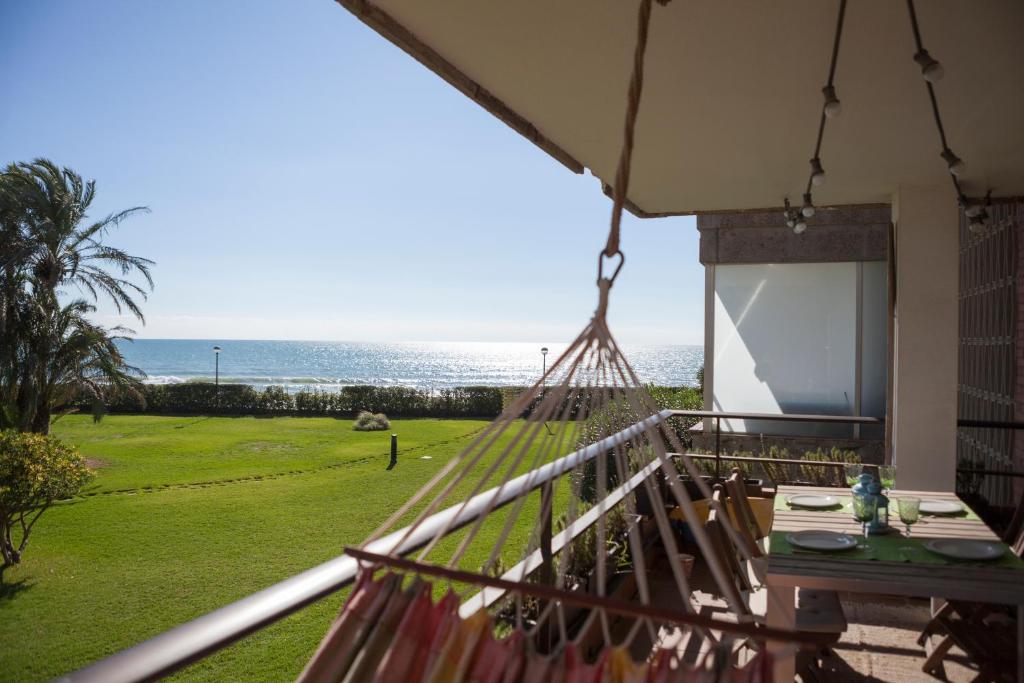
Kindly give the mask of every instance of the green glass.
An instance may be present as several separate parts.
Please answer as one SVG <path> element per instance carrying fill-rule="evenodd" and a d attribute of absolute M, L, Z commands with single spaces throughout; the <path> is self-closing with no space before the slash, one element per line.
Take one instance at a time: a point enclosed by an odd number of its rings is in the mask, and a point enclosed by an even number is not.
<path fill-rule="evenodd" d="M 893 488 L 895 484 L 896 469 L 895 466 L 889 465 L 884 465 L 879 467 L 879 473 L 880 483 L 883 489 L 887 491 Z"/>
<path fill-rule="evenodd" d="M 906 525 L 907 530 L 906 534 L 909 538 L 911 532 L 911 528 L 919 519 L 920 498 L 900 498 L 897 502 L 900 520 Z"/>
<path fill-rule="evenodd" d="M 854 464 L 844 464 L 844 474 L 847 485 L 851 487 L 858 483 L 860 475 L 863 469 L 863 465 L 859 463 Z"/>
<path fill-rule="evenodd" d="M 857 546 L 862 549 L 867 549 L 866 540 L 869 535 L 868 524 L 874 520 L 877 507 L 877 499 L 873 496 L 862 497 L 854 495 L 852 499 L 854 516 L 862 525 L 862 533 L 865 539 L 865 543 Z"/>

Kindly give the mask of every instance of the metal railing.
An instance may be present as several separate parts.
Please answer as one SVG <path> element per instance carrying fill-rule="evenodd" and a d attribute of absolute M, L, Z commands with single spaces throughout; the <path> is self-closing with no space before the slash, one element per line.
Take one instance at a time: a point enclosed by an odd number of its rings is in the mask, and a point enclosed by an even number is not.
<path fill-rule="evenodd" d="M 960 418 L 956 421 L 958 428 L 974 428 L 1016 430 L 1024 430 L 1024 422 Z M 983 476 L 993 476 L 1013 478 L 1024 478 L 1024 471 L 1014 470 L 996 470 L 984 468 L 975 468 L 957 467 L 956 473 Z"/>
<path fill-rule="evenodd" d="M 715 463 L 715 480 L 721 479 L 721 461 L 771 462 L 780 464 L 795 463 L 799 461 L 765 458 L 729 456 L 722 458 L 721 453 L 721 419 L 761 420 L 770 421 L 831 424 L 884 425 L 884 418 L 861 416 L 850 416 L 803 414 L 777 414 L 730 412 L 695 410 L 672 410 L 673 415 L 679 417 L 690 417 L 715 420 L 714 434 L 715 434 L 713 456 Z M 845 463 L 816 461 L 800 461 L 803 464 L 808 464 L 837 467 L 842 467 Z M 702 457 L 695 454 L 687 454 L 696 457 Z"/>
<path fill-rule="evenodd" d="M 359 563 L 353 558 L 342 555 L 264 589 L 58 679 L 70 683 L 131 683 L 156 680 L 195 662 L 350 585 L 356 577 Z M 615 434 L 511 480 L 503 486 L 491 489 L 430 516 L 409 533 L 409 528 L 402 528 L 366 546 L 369 552 L 407 554 L 423 547 L 443 528 L 452 533 L 475 521 L 488 509 L 496 509 L 539 488 L 549 496 L 550 483 L 575 467 L 673 417 L 698 417 L 720 419 L 756 419 L 807 422 L 881 424 L 880 418 L 816 415 L 785 415 L 678 410 L 664 410 Z M 659 468 L 649 465 L 608 494 L 603 505 L 597 505 L 560 533 L 552 537 L 550 521 L 536 551 L 511 570 L 530 573 L 547 565 L 547 560 L 597 521 L 601 510 L 607 510 L 620 502 Z M 502 597 L 492 589 L 486 589 L 470 599 L 474 606 L 489 605 Z M 734 458 L 720 456 L 716 437 L 716 454 L 716 470 L 720 470 L 720 462 Z"/>

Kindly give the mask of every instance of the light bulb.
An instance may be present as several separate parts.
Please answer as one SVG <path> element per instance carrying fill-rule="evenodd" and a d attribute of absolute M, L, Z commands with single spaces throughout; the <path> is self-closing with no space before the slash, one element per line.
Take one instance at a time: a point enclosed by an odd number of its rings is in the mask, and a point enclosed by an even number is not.
<path fill-rule="evenodd" d="M 807 229 L 807 225 L 805 221 L 800 220 L 795 223 L 793 230 L 795 234 L 801 234 Z"/>
<path fill-rule="evenodd" d="M 945 148 L 940 155 L 947 163 L 949 172 L 955 176 L 961 176 L 966 169 L 965 163 L 954 153 L 949 148 Z"/>
<path fill-rule="evenodd" d="M 837 98 L 834 86 L 824 86 L 823 91 L 825 99 L 824 109 L 824 113 L 827 118 L 832 118 L 839 115 L 841 112 L 841 104 L 839 99 Z"/>
<path fill-rule="evenodd" d="M 821 186 L 825 180 L 825 173 L 819 158 L 815 156 L 810 162 L 812 169 L 811 182 L 813 186 Z"/>
<path fill-rule="evenodd" d="M 795 220 L 791 218 L 788 218 L 786 222 L 787 227 L 792 228 L 796 227 L 795 226 Z"/>
<path fill-rule="evenodd" d="M 931 83 L 935 83 L 940 80 L 941 80 L 944 75 L 944 70 L 942 66 L 939 62 L 935 61 L 922 70 L 923 75 L 926 80 Z"/>
<path fill-rule="evenodd" d="M 914 60 L 920 65 L 923 77 L 930 83 L 935 83 L 943 78 L 944 72 L 942 65 L 929 55 L 928 51 L 923 49 L 914 55 Z"/>
<path fill-rule="evenodd" d="M 974 202 L 969 203 L 964 210 L 965 215 L 969 218 L 974 218 L 980 215 L 984 211 L 984 207 L 980 203 Z"/>
<path fill-rule="evenodd" d="M 801 213 L 805 218 L 809 218 L 813 216 L 815 212 L 815 208 L 812 202 L 812 198 L 809 192 L 803 195 L 803 205 L 801 209 Z"/>
<path fill-rule="evenodd" d="M 971 219 L 968 226 L 968 230 L 973 234 L 981 234 L 985 232 L 985 225 L 984 220 L 979 216 Z"/>

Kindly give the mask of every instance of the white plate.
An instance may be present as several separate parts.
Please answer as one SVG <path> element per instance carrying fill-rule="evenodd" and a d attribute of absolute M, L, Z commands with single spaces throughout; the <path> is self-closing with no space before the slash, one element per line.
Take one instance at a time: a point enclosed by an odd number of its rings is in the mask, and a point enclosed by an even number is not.
<path fill-rule="evenodd" d="M 821 530 L 806 530 L 787 534 L 786 538 L 789 543 L 797 547 L 810 550 L 823 551 L 845 550 L 855 547 L 857 542 L 852 536 L 846 534 Z"/>
<path fill-rule="evenodd" d="M 1003 556 L 1005 552 L 1005 546 L 1001 543 L 992 541 L 961 539 L 936 539 L 925 543 L 925 548 L 937 554 L 955 559 L 976 560 L 990 560 L 997 559 Z"/>
<path fill-rule="evenodd" d="M 919 508 L 921 513 L 936 515 L 942 515 L 957 514 L 963 512 L 964 508 L 962 504 L 958 502 L 941 500 L 921 500 Z"/>
<path fill-rule="evenodd" d="M 834 507 L 839 505 L 839 501 L 836 497 L 831 495 L 811 494 L 794 494 L 786 497 L 786 502 L 790 505 L 796 507 L 820 509 Z"/>

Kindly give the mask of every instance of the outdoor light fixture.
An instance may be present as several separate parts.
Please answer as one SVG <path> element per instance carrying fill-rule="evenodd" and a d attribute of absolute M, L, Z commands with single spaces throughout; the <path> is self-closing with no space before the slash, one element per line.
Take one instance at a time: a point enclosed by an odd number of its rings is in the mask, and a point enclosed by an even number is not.
<path fill-rule="evenodd" d="M 819 187 L 825 183 L 825 173 L 820 158 L 821 148 L 827 121 L 841 114 L 841 104 L 834 83 L 847 3 L 846 0 L 839 0 L 839 4 L 826 84 L 821 91 L 824 97 L 824 104 L 820 115 L 813 155 L 810 161 L 811 170 L 803 197 L 803 203 L 799 210 L 792 209 L 787 199 L 786 204 L 787 226 L 793 229 L 794 234 L 800 235 L 808 229 L 806 219 L 813 217 L 816 212 L 811 193 L 812 187 Z"/>
<path fill-rule="evenodd" d="M 920 65 L 922 74 L 925 80 L 930 83 L 935 83 L 940 80 L 944 74 L 944 70 L 941 64 L 930 55 L 927 50 L 922 48 L 913 57 L 914 61 Z"/>
<path fill-rule="evenodd" d="M 814 157 L 810 162 L 812 171 L 810 181 L 813 186 L 821 186 L 825 180 L 825 173 L 820 160 L 818 157 Z"/>
<path fill-rule="evenodd" d="M 214 346 L 213 350 L 215 354 L 215 387 L 219 388 L 219 355 L 222 349 L 218 346 Z"/>
<path fill-rule="evenodd" d="M 823 88 L 823 91 L 825 100 L 824 109 L 824 113 L 826 117 L 831 118 L 838 116 L 841 112 L 841 103 L 837 96 L 833 85 L 828 85 Z"/>
<path fill-rule="evenodd" d="M 811 194 L 809 193 L 804 193 L 803 198 L 803 204 L 801 211 L 803 217 L 808 218 L 812 217 L 815 213 L 815 208 L 813 204 Z"/>
<path fill-rule="evenodd" d="M 784 198 L 784 213 L 787 227 L 792 228 L 795 234 L 800 234 L 806 230 L 807 225 L 799 210 L 795 209 L 790 203 L 788 198 Z M 809 195 L 805 195 L 805 201 Z"/>
<path fill-rule="evenodd" d="M 961 176 L 966 168 L 965 163 L 951 150 L 947 147 L 939 154 L 947 163 L 949 172 L 956 176 Z"/>

